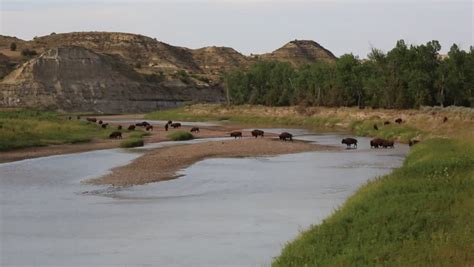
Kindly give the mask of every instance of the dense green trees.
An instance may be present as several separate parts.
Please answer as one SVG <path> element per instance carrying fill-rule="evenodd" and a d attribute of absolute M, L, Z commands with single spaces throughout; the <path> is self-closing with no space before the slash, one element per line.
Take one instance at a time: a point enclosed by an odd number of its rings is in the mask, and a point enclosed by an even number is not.
<path fill-rule="evenodd" d="M 441 47 L 438 41 L 432 41 L 422 45 L 414 46 L 407 46 L 404 41 L 400 40 L 393 49 L 386 53 L 374 48 L 365 60 L 360 60 L 352 54 L 346 54 L 340 57 L 334 64 L 328 63 L 317 63 L 295 69 L 288 63 L 269 61 L 261 61 L 254 64 L 248 69 L 240 69 L 228 73 L 225 78 L 231 102 L 235 104 L 242 104 L 247 103 L 279 106 L 301 104 L 316 106 L 365 106 L 387 108 L 411 108 L 423 105 L 460 105 L 469 106 L 474 98 L 474 50 L 464 51 L 454 44 L 451 48 L 446 58 L 442 58 L 439 54 Z"/>

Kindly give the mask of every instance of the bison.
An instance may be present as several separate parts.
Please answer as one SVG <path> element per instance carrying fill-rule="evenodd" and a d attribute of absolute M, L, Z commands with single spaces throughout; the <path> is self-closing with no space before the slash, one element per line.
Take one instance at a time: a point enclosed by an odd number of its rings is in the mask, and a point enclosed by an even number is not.
<path fill-rule="evenodd" d="M 172 124 L 174 122 L 172 120 L 168 120 L 167 124 Z"/>
<path fill-rule="evenodd" d="M 133 131 L 131 130 L 135 130 L 136 126 L 134 125 L 130 125 L 128 128 L 128 130 Z"/>
<path fill-rule="evenodd" d="M 189 130 L 191 131 L 189 132 L 196 133 L 200 132 L 200 129 L 197 127 L 193 127 Z"/>
<path fill-rule="evenodd" d="M 383 148 L 394 148 L 394 142 L 389 140 L 383 140 L 382 144 Z"/>
<path fill-rule="evenodd" d="M 167 131 L 168 131 L 169 126 L 168 125 L 170 124 L 166 124 L 164 127 L 166 132 Z"/>
<path fill-rule="evenodd" d="M 287 132 L 284 132 L 279 135 L 279 139 L 282 140 L 286 141 L 288 138 L 290 141 L 294 141 L 292 139 L 293 135 Z"/>
<path fill-rule="evenodd" d="M 103 124 L 103 122 L 104 121 L 100 120 L 98 122 L 99 125 Z"/>
<path fill-rule="evenodd" d="M 98 121 L 96 120 L 98 119 L 89 117 L 85 119 L 89 122 L 93 122 L 94 123 Z"/>
<path fill-rule="evenodd" d="M 117 129 L 120 130 L 122 130 L 122 126 L 120 125 L 118 125 Z"/>
<path fill-rule="evenodd" d="M 375 138 L 370 141 L 370 144 L 371 148 L 378 148 L 383 146 L 384 139 L 379 138 Z"/>
<path fill-rule="evenodd" d="M 411 140 L 410 139 L 409 144 L 410 147 L 420 142 L 418 141 L 420 140 Z"/>
<path fill-rule="evenodd" d="M 400 124 L 404 121 L 400 118 L 399 118 L 394 121 L 398 124 Z"/>
<path fill-rule="evenodd" d="M 108 123 L 104 123 L 100 126 L 104 129 L 106 129 L 108 125 Z"/>
<path fill-rule="evenodd" d="M 446 117 L 443 118 L 443 123 L 446 123 L 448 120 L 448 118 Z"/>
<path fill-rule="evenodd" d="M 173 123 L 169 125 L 173 128 L 180 128 L 181 127 L 181 123 Z"/>
<path fill-rule="evenodd" d="M 148 125 L 147 127 L 146 125 L 146 131 L 153 131 L 153 126 L 152 125 Z"/>
<path fill-rule="evenodd" d="M 143 122 L 137 123 L 136 122 L 135 126 L 144 127 L 150 126 L 150 124 L 148 122 L 144 121 Z"/>
<path fill-rule="evenodd" d="M 357 143 L 358 141 L 356 139 L 352 138 L 343 138 L 341 142 L 342 144 L 346 144 L 346 145 L 348 149 L 352 147 L 357 148 Z"/>
<path fill-rule="evenodd" d="M 258 136 L 262 136 L 263 139 L 264 135 L 264 131 L 255 129 L 255 131 L 254 129 L 251 133 L 253 137 L 254 136 L 256 139 Z"/>
<path fill-rule="evenodd" d="M 122 133 L 117 131 L 116 132 L 112 132 L 109 136 L 110 139 L 122 139 Z"/>
<path fill-rule="evenodd" d="M 385 121 L 384 124 L 385 125 L 389 125 L 391 123 L 389 121 Z"/>
<path fill-rule="evenodd" d="M 242 132 L 238 131 L 233 131 L 235 132 L 231 132 L 230 135 L 230 136 L 236 138 L 234 139 L 241 138 L 242 138 Z"/>
<path fill-rule="evenodd" d="M 377 124 L 374 124 L 373 127 L 374 130 L 379 130 Z"/>
<path fill-rule="evenodd" d="M 81 118 L 81 116 L 77 116 L 77 120 L 80 120 Z"/>

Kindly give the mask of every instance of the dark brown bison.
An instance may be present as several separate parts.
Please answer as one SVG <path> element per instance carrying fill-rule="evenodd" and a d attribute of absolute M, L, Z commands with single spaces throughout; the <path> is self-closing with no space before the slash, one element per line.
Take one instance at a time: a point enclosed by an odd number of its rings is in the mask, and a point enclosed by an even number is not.
<path fill-rule="evenodd" d="M 172 120 L 168 120 L 167 124 L 172 124 L 174 122 Z"/>
<path fill-rule="evenodd" d="M 286 141 L 288 138 L 290 141 L 294 141 L 292 139 L 293 135 L 287 132 L 284 132 L 279 135 L 279 139 L 282 140 Z"/>
<path fill-rule="evenodd" d="M 410 139 L 409 144 L 410 147 L 420 142 L 419 140 L 411 140 Z"/>
<path fill-rule="evenodd" d="M 128 128 L 128 130 L 133 131 L 131 130 L 135 130 L 136 126 L 134 125 L 130 125 Z"/>
<path fill-rule="evenodd" d="M 109 136 L 110 139 L 122 139 L 122 133 L 117 131 L 116 132 L 112 132 Z"/>
<path fill-rule="evenodd" d="M 81 118 L 81 116 L 77 116 L 77 120 L 80 120 Z"/>
<path fill-rule="evenodd" d="M 99 120 L 98 123 L 100 125 L 104 122 L 101 120 Z"/>
<path fill-rule="evenodd" d="M 379 130 L 377 124 L 374 124 L 373 127 L 374 130 Z"/>
<path fill-rule="evenodd" d="M 148 122 L 144 121 L 143 122 L 137 123 L 136 122 L 135 126 L 144 127 L 150 126 L 150 124 Z"/>
<path fill-rule="evenodd" d="M 346 144 L 347 148 L 351 148 L 352 147 L 357 148 L 357 143 L 358 141 L 356 139 L 352 138 L 343 138 L 341 142 L 342 144 Z"/>
<path fill-rule="evenodd" d="M 256 139 L 258 136 L 262 136 L 263 139 L 264 135 L 264 131 L 255 129 L 255 131 L 254 129 L 251 133 L 253 137 L 254 136 Z"/>
<path fill-rule="evenodd" d="M 152 125 L 148 125 L 147 127 L 146 125 L 146 131 L 153 131 L 153 126 Z"/>
<path fill-rule="evenodd" d="M 190 132 L 195 133 L 201 132 L 199 131 L 201 130 L 197 127 L 192 127 L 190 131 Z"/>
<path fill-rule="evenodd" d="M 108 123 L 104 123 L 100 126 L 104 129 L 106 129 L 108 125 Z"/>
<path fill-rule="evenodd" d="M 238 131 L 233 131 L 235 132 L 232 132 L 231 131 L 230 136 L 236 138 L 234 139 L 238 138 L 242 138 L 242 132 Z"/>
<path fill-rule="evenodd" d="M 391 123 L 389 121 L 385 121 L 384 124 L 385 125 L 389 125 Z"/>
<path fill-rule="evenodd" d="M 72 117 L 70 116 L 69 115 L 68 120 L 72 120 Z"/>
<path fill-rule="evenodd" d="M 448 120 L 448 118 L 446 117 L 443 118 L 443 123 L 446 123 Z"/>
<path fill-rule="evenodd" d="M 395 123 L 400 124 L 404 121 L 400 118 L 399 118 L 395 120 Z"/>
<path fill-rule="evenodd" d="M 122 126 L 120 125 L 118 125 L 117 129 L 120 130 L 122 130 Z"/>
<path fill-rule="evenodd" d="M 180 128 L 181 127 L 181 123 L 173 123 L 169 125 L 173 128 Z"/>
<path fill-rule="evenodd" d="M 379 138 L 375 138 L 370 141 L 370 144 L 371 148 L 378 148 L 383 146 L 384 139 Z"/>
<path fill-rule="evenodd" d="M 95 118 L 91 118 L 89 117 L 85 119 L 89 122 L 93 122 L 93 123 L 97 122 L 97 119 Z"/>
<path fill-rule="evenodd" d="M 166 132 L 167 131 L 168 131 L 169 126 L 168 125 L 170 124 L 166 124 L 164 127 Z"/>
<path fill-rule="evenodd" d="M 384 147 L 382 148 L 394 148 L 394 142 L 390 140 L 383 140 L 382 146 Z"/>

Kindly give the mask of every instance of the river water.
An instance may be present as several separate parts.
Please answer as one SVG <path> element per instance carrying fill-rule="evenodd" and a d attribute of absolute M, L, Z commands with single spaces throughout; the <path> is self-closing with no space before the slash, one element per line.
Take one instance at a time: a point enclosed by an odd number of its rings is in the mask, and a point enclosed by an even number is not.
<path fill-rule="evenodd" d="M 204 160 L 182 170 L 183 177 L 175 180 L 124 188 L 88 185 L 80 182 L 86 179 L 101 176 L 114 167 L 126 164 L 141 155 L 141 150 L 113 149 L 40 158 L 0 164 L 0 266 L 236 266 L 267 266 L 280 252 L 285 243 L 295 238 L 300 231 L 320 222 L 337 208 L 359 187 L 371 178 L 388 173 L 393 168 L 400 166 L 408 150 L 406 145 L 397 145 L 395 149 L 370 150 L 367 138 L 359 138 L 359 149 L 334 152 L 312 152 L 270 157 L 246 158 L 221 158 Z M 314 135 L 304 131 L 290 130 L 301 139 L 340 146 L 341 135 L 335 134 Z"/>

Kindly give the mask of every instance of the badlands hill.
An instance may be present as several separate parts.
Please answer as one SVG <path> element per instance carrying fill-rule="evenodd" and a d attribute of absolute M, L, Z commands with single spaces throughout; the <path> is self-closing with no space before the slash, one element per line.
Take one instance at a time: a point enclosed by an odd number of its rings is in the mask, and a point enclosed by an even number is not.
<path fill-rule="evenodd" d="M 186 102 L 224 102 L 224 91 L 222 83 L 222 74 L 234 68 L 245 68 L 260 58 L 290 62 L 294 66 L 323 61 L 330 62 L 335 60 L 335 56 L 314 41 L 293 41 L 270 54 L 248 57 L 229 47 L 208 47 L 197 49 L 192 49 L 170 45 L 142 35 L 123 33 L 101 32 L 80 32 L 76 33 L 53 34 L 35 38 L 29 42 L 14 37 L 0 36 L 0 107 L 32 107 L 51 108 L 70 111 L 127 112 L 146 111 L 176 106 Z M 14 42 L 17 50 L 11 51 L 10 46 Z"/>

